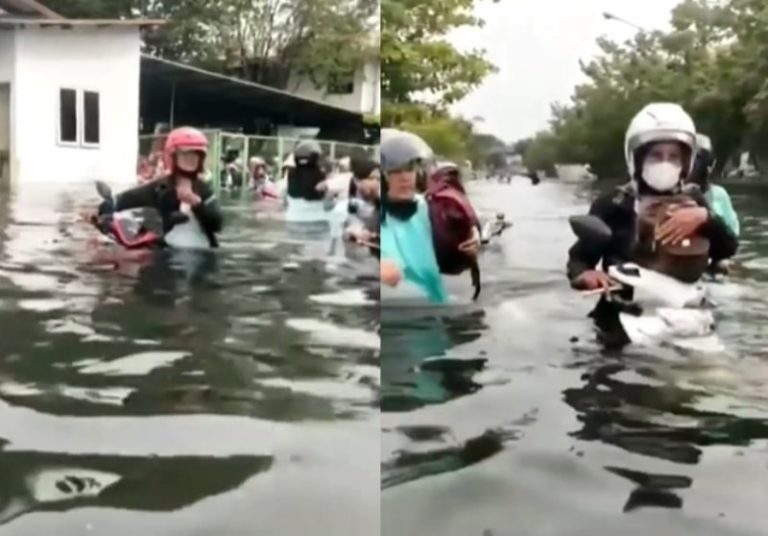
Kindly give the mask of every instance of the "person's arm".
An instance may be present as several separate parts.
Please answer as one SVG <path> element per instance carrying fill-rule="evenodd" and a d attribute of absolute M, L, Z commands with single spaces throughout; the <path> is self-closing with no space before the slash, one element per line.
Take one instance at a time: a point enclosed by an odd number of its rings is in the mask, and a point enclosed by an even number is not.
<path fill-rule="evenodd" d="M 594 244 L 588 243 L 578 238 L 577 240 L 569 250 L 569 256 L 566 267 L 567 271 L 567 276 L 572 286 L 575 286 L 576 281 L 585 271 L 594 270 L 604 255 L 605 251 Z M 611 196 L 607 195 L 601 195 L 591 204 L 588 215 L 596 216 L 605 221 L 607 215 L 612 208 L 613 200 Z"/>
<path fill-rule="evenodd" d="M 205 230 L 211 233 L 217 233 L 221 231 L 223 226 L 223 217 L 215 194 L 208 183 L 201 183 L 199 190 L 199 195 L 201 199 L 201 203 L 196 206 L 192 209 L 195 216 Z"/>
<path fill-rule="evenodd" d="M 157 205 L 157 184 L 154 182 L 148 182 L 125 191 L 119 194 L 114 198 L 114 202 L 106 201 L 101 204 L 99 208 L 99 214 L 142 208 L 155 208 Z"/>
<path fill-rule="evenodd" d="M 740 236 L 740 224 L 738 216 L 734 208 L 730 197 L 726 189 L 718 186 L 714 192 L 718 198 L 718 202 L 714 204 L 719 208 L 719 216 L 724 219 L 725 222 L 737 238 Z"/>
<path fill-rule="evenodd" d="M 722 217 L 717 214 L 707 201 L 703 194 L 696 192 L 691 195 L 697 204 L 707 209 L 708 213 L 708 218 L 700 228 L 699 233 L 704 237 L 708 239 L 710 243 L 710 257 L 715 265 L 719 261 L 733 257 L 738 249 L 739 243 L 737 236 Z"/>

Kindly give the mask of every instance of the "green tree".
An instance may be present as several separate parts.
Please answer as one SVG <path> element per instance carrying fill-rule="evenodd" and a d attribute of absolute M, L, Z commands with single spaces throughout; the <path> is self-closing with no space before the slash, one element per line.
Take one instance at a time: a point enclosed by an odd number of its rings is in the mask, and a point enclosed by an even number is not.
<path fill-rule="evenodd" d="M 382 98 L 385 107 L 394 104 L 415 102 L 426 95 L 440 106 L 448 105 L 461 99 L 477 86 L 494 68 L 485 58 L 483 50 L 459 52 L 445 36 L 453 29 L 464 26 L 482 26 L 482 21 L 471 14 L 476 0 L 381 0 L 382 23 L 381 50 L 382 72 Z"/>
<path fill-rule="evenodd" d="M 759 23 L 768 23 L 764 1 L 732 0 L 727 6 L 699 0 L 686 0 L 677 6 L 671 14 L 672 30 L 668 32 L 639 32 L 633 40 L 621 44 L 602 39 L 597 41 L 602 54 L 581 67 L 588 81 L 576 87 L 569 104 L 553 106 L 550 130 L 537 135 L 525 154 L 530 165 L 551 167 L 555 163 L 589 163 L 600 176 L 616 176 L 625 174 L 623 150 L 624 133 L 632 116 L 646 103 L 662 101 L 678 102 L 692 114 L 699 130 L 711 135 L 720 162 L 724 162 L 761 124 L 761 118 L 768 118 L 768 62 L 762 56 L 768 49 L 765 44 L 762 53 L 756 43 L 766 43 L 767 33 Z M 761 89 L 764 85 L 767 99 L 761 101 Z"/>
<path fill-rule="evenodd" d="M 485 166 L 489 155 L 501 142 L 475 132 L 472 122 L 450 115 L 447 111 L 448 106 L 460 100 L 480 84 L 485 77 L 496 69 L 486 60 L 483 50 L 460 51 L 453 46 L 447 36 L 455 28 L 466 26 L 482 26 L 482 21 L 473 15 L 475 0 L 382 0 L 381 7 L 382 22 L 381 55 L 382 124 L 411 131 L 423 137 L 439 155 L 459 162 L 468 159 L 476 166 Z"/>
<path fill-rule="evenodd" d="M 45 5 L 67 17 L 94 18 L 118 18 L 143 17 L 165 19 L 170 23 L 160 31 L 145 37 L 145 50 L 167 58 L 191 63 L 214 71 L 225 72 L 258 82 L 283 87 L 287 87 L 290 72 L 308 75 L 318 87 L 326 86 L 330 80 L 347 77 L 378 52 L 378 0 L 345 0 L 330 2 L 322 0 L 214 0 L 207 2 L 196 0 L 48 0 Z"/>
<path fill-rule="evenodd" d="M 505 142 L 495 136 L 490 134 L 479 133 L 471 132 L 468 145 L 469 158 L 476 167 L 502 167 L 498 165 L 502 161 L 502 166 L 506 162 L 505 157 L 508 148 Z"/>

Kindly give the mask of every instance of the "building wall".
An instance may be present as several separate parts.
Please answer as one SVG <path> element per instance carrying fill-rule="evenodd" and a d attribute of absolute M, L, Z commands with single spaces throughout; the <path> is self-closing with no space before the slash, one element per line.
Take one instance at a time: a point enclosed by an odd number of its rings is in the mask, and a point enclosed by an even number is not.
<path fill-rule="evenodd" d="M 18 184 L 30 182 L 71 182 L 100 179 L 115 182 L 135 181 L 138 146 L 139 79 L 140 67 L 140 42 L 138 28 L 78 28 L 67 30 L 55 28 L 28 28 L 16 30 L 16 74 L 14 92 L 14 136 L 15 146 L 12 163 L 13 179 Z M 59 90 L 63 88 L 96 91 L 100 93 L 100 147 L 94 148 L 64 146 L 58 143 Z"/>
<path fill-rule="evenodd" d="M 14 61 L 14 30 L 0 30 L 0 83 L 8 82 L 12 81 Z"/>
<path fill-rule="evenodd" d="M 361 112 L 365 114 L 380 115 L 380 92 L 381 88 L 380 79 L 380 63 L 377 61 L 365 65 L 365 81 L 362 92 L 362 105 Z"/>
<path fill-rule="evenodd" d="M 374 111 L 376 96 L 379 90 L 379 65 L 371 63 L 359 68 L 355 74 L 355 83 L 353 93 L 344 95 L 328 94 L 325 87 L 317 88 L 312 81 L 305 77 L 295 74 L 290 77 L 287 90 L 300 96 L 312 99 L 359 113 L 378 113 Z"/>
<path fill-rule="evenodd" d="M 12 103 L 13 95 L 10 84 L 14 77 L 15 35 L 13 30 L 0 30 L 0 186 L 5 185 L 10 178 L 10 170 L 11 126 L 13 105 Z"/>

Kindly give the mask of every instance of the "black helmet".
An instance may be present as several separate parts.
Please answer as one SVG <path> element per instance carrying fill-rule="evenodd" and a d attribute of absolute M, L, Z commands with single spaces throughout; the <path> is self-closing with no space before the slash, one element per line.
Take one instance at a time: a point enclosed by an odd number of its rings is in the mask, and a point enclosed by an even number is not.
<path fill-rule="evenodd" d="M 709 178 L 715 166 L 715 158 L 713 153 L 711 140 L 708 136 L 699 133 L 697 136 L 697 150 L 692 171 L 689 176 L 689 182 L 697 184 L 704 190 L 708 189 Z"/>
<path fill-rule="evenodd" d="M 297 166 L 301 166 L 312 165 L 319 161 L 323 153 L 321 146 L 316 140 L 306 140 L 299 143 L 294 150 L 294 158 Z"/>
<path fill-rule="evenodd" d="M 419 165 L 426 166 L 434 159 L 433 151 L 427 143 L 417 135 L 402 130 L 384 128 L 381 132 L 381 139 L 380 150 L 382 171 L 386 174 L 391 171 L 404 169 Z"/>
<path fill-rule="evenodd" d="M 370 157 L 359 157 L 351 159 L 350 166 L 354 178 L 359 179 L 363 179 L 368 178 L 375 169 L 379 168 L 378 162 L 374 159 Z"/>

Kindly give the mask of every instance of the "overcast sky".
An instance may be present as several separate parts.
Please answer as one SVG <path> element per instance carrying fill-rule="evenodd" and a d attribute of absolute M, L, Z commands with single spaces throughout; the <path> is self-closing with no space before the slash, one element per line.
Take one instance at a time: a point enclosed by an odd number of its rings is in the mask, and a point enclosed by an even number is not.
<path fill-rule="evenodd" d="M 501 0 L 496 4 L 481 0 L 476 13 L 487 21 L 483 29 L 459 29 L 450 37 L 459 48 L 485 47 L 489 58 L 498 68 L 499 72 L 487 78 L 479 88 L 454 107 L 454 111 L 468 118 L 480 116 L 486 120 L 478 125 L 478 130 L 494 134 L 508 142 L 529 136 L 546 127 L 552 101 L 567 102 L 576 84 L 584 80 L 578 65 L 579 59 L 587 60 L 599 52 L 594 40 L 602 35 L 622 41 L 632 37 L 637 30 L 623 23 L 604 19 L 602 13 L 607 11 L 648 29 L 668 28 L 672 9 L 679 0 Z"/>

